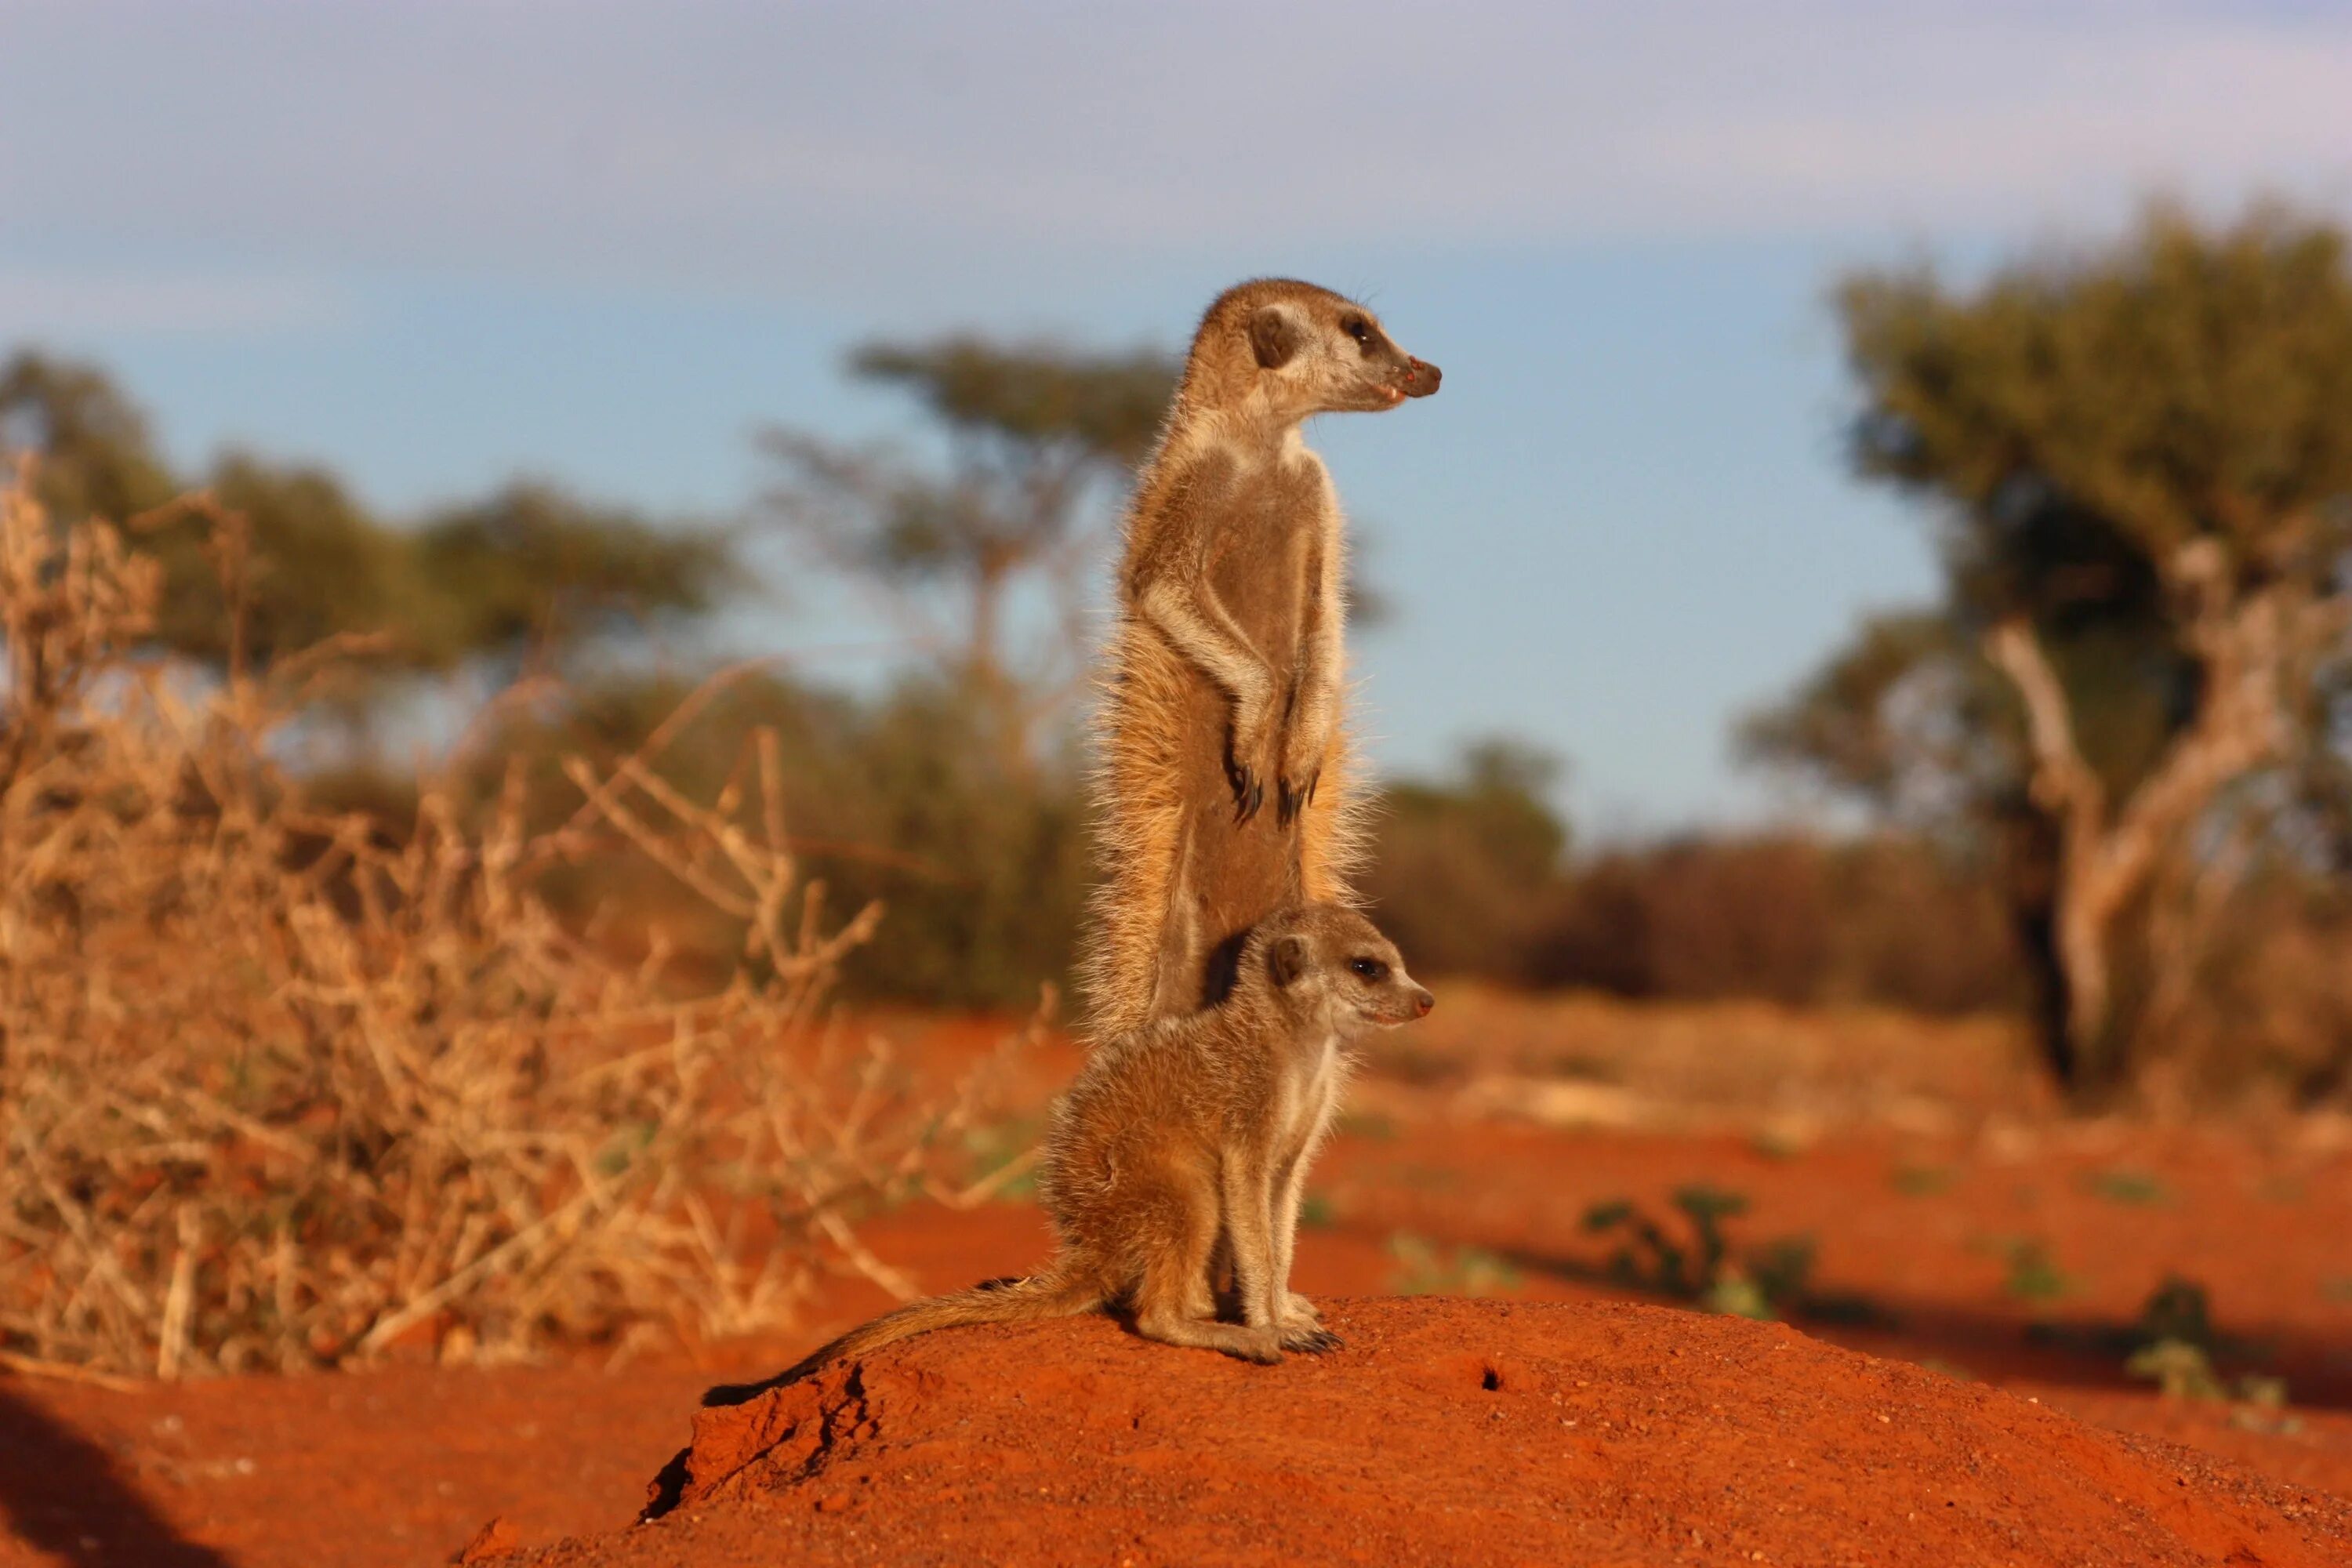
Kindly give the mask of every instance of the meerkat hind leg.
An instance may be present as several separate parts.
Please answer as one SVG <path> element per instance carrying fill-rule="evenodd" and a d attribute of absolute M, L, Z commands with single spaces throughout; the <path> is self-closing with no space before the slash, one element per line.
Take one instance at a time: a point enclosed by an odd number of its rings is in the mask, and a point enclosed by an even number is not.
<path fill-rule="evenodd" d="M 1239 1317 L 1237 1295 L 1231 1287 L 1231 1265 L 1229 1247 L 1221 1229 L 1205 1266 L 1192 1279 L 1186 1305 L 1186 1315 L 1200 1318 L 1221 1318 L 1228 1303 L 1232 1304 L 1234 1316 Z"/>
<path fill-rule="evenodd" d="M 1148 1261 L 1133 1296 L 1134 1328 L 1141 1337 L 1173 1345 L 1215 1350 L 1244 1360 L 1270 1363 L 1282 1360 L 1277 1330 L 1270 1324 L 1239 1325 L 1217 1321 L 1207 1283 L 1210 1262 L 1220 1247 L 1220 1225 L 1214 1196 L 1204 1183 L 1195 1200 L 1186 1205 L 1182 1234 L 1172 1238 Z"/>
<path fill-rule="evenodd" d="M 1276 1330 L 1226 1323 L 1211 1319 L 1186 1318 L 1175 1310 L 1155 1303 L 1139 1303 L 1134 1329 L 1142 1337 L 1171 1345 L 1214 1350 L 1240 1359 L 1269 1364 L 1280 1362 L 1283 1354 Z"/>

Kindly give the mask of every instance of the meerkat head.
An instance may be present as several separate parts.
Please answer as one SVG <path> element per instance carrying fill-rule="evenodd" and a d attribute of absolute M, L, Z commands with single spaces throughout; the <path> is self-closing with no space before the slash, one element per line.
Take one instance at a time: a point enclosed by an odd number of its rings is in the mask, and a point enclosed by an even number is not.
<path fill-rule="evenodd" d="M 1210 310 L 1196 353 L 1210 347 L 1232 367 L 1223 382 L 1285 424 L 1326 412 L 1381 411 L 1438 390 L 1440 369 L 1403 352 L 1368 309 L 1340 295 L 1310 284 L 1285 279 L 1261 279 L 1229 289 Z"/>
<path fill-rule="evenodd" d="M 1412 979 L 1396 947 L 1360 914 L 1339 905 L 1317 902 L 1281 911 L 1262 924 L 1255 947 L 1275 994 L 1286 1008 L 1320 1010 L 1334 1031 L 1348 1037 L 1410 1022 L 1425 1016 L 1433 1006 L 1433 994 Z"/>

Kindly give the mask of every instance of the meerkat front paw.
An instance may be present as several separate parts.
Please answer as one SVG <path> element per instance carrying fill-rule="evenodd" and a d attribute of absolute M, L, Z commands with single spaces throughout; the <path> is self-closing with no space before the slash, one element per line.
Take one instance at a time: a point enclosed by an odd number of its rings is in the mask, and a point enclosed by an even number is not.
<path fill-rule="evenodd" d="M 1226 766 L 1228 780 L 1235 797 L 1235 824 L 1244 824 L 1255 816 L 1262 805 L 1265 792 L 1263 777 L 1238 755 L 1229 756 Z"/>
<path fill-rule="evenodd" d="M 1327 721 L 1307 720 L 1295 724 L 1285 743 L 1277 777 L 1277 821 L 1286 824 L 1300 814 L 1314 800 L 1332 738 L 1332 725 Z"/>
<path fill-rule="evenodd" d="M 1262 808 L 1268 779 L 1276 771 L 1271 753 L 1270 722 L 1265 718 L 1237 715 L 1229 741 L 1226 772 L 1235 796 L 1235 823 L 1249 822 Z"/>

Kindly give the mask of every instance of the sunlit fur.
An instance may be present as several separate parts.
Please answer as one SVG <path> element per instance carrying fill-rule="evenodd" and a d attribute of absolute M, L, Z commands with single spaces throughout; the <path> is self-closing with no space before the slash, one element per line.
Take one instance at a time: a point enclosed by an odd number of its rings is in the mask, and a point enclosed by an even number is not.
<path fill-rule="evenodd" d="M 777 1381 L 934 1329 L 1118 1310 L 1146 1338 L 1272 1363 L 1286 1350 L 1318 1352 L 1337 1344 L 1307 1301 L 1287 1289 L 1298 1206 L 1306 1175 L 1344 1089 L 1353 1044 L 1370 1030 L 1419 1018 L 1432 1005 L 1391 943 L 1357 912 L 1322 903 L 1276 912 L 1245 942 L 1233 994 L 1219 1006 L 1105 1039 L 1055 1109 L 1040 1156 L 1039 1192 L 1059 1243 L 1054 1260 L 1034 1277 L 919 1301 L 866 1325 L 816 1352 Z M 1230 1267 L 1241 1322 L 1219 1320 L 1214 1283 Z"/>
<path fill-rule="evenodd" d="M 1326 468 L 1301 438 L 1299 422 L 1317 413 L 1385 408 L 1435 389 L 1437 371 L 1399 350 L 1362 306 L 1307 283 L 1260 279 L 1226 291 L 1202 319 L 1157 449 L 1141 471 L 1127 520 L 1118 620 L 1108 650 L 1097 728 L 1097 837 L 1103 881 L 1093 901 L 1081 969 L 1090 1037 L 1102 1039 L 1216 1001 L 1240 936 L 1273 909 L 1302 900 L 1346 902 L 1365 837 L 1344 723 L 1344 525 Z M 1279 364 L 1262 363 L 1267 336 L 1288 349 Z"/>

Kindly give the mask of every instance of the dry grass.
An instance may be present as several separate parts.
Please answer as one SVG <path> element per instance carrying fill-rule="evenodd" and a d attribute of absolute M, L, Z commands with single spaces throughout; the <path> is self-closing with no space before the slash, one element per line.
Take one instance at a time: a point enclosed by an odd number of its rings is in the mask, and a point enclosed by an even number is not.
<path fill-rule="evenodd" d="M 836 962 L 876 930 L 877 908 L 833 922 L 787 851 L 773 735 L 756 736 L 726 791 L 708 805 L 679 797 L 650 765 L 662 740 L 604 772 L 569 767 L 584 804 L 556 831 L 528 833 L 519 774 L 483 822 L 463 823 L 449 791 L 427 780 L 415 832 L 394 843 L 364 818 L 314 810 L 278 756 L 305 701 L 362 651 L 348 646 L 203 679 L 142 652 L 161 577 L 109 527 L 54 528 L 19 479 L 0 496 L 0 626 L 9 662 L 0 698 L 0 1359 L 148 1375 L 359 1363 L 397 1351 L 471 1361 L 527 1355 L 551 1342 L 711 1339 L 782 1324 L 819 1269 L 851 1266 L 898 1285 L 856 1241 L 854 1217 L 928 1176 L 929 1150 L 972 1110 L 973 1085 L 943 1104 L 911 1100 L 878 1045 L 847 1038 L 824 1005 Z M 535 893 L 545 872 L 623 845 L 660 863 L 746 933 L 734 972 L 688 995 L 651 945 L 613 930 L 567 931 Z M 238 520 L 214 517 L 214 553 L 233 605 L 247 571 Z"/>

